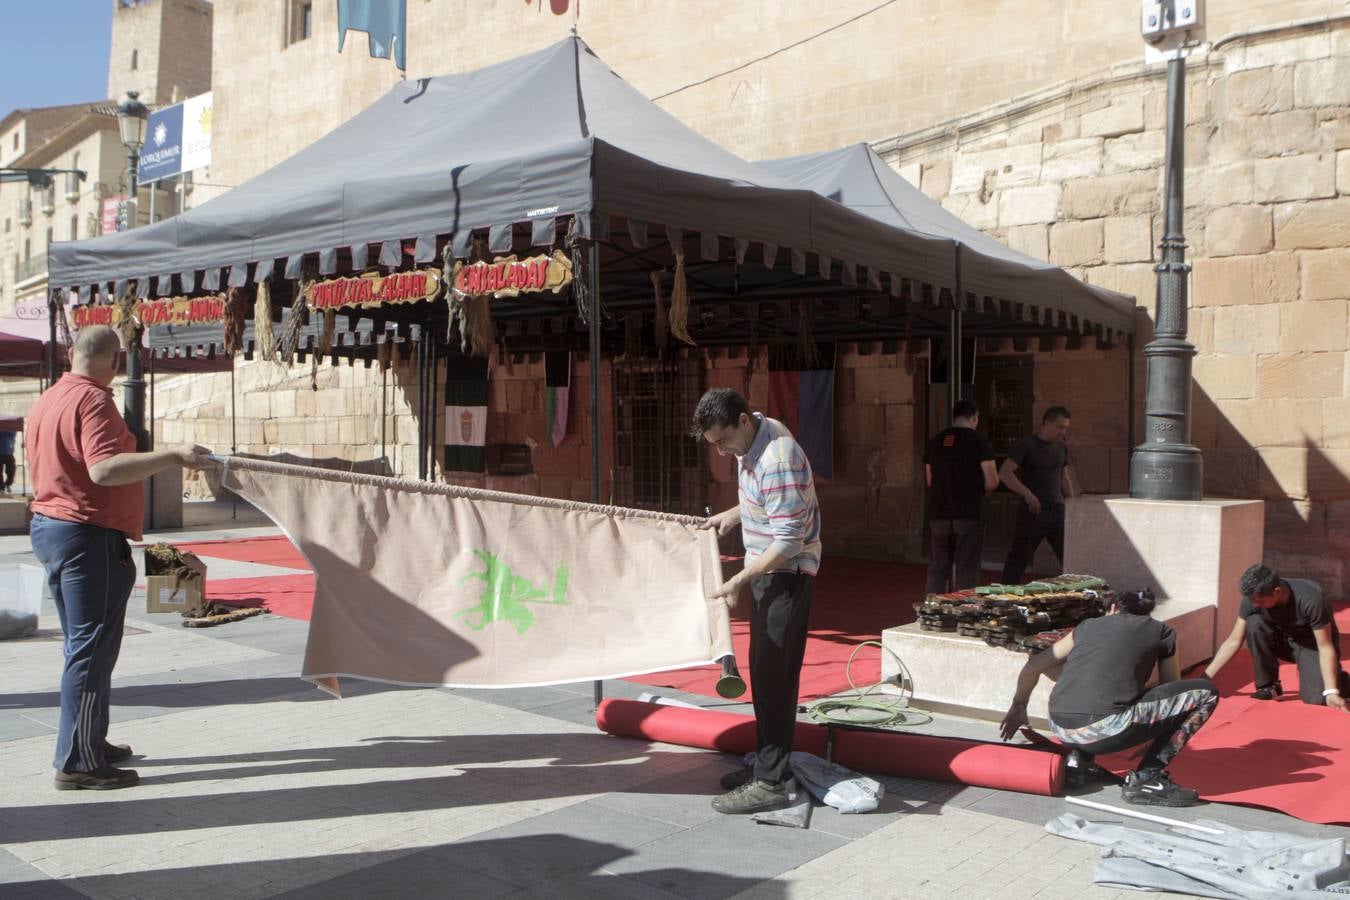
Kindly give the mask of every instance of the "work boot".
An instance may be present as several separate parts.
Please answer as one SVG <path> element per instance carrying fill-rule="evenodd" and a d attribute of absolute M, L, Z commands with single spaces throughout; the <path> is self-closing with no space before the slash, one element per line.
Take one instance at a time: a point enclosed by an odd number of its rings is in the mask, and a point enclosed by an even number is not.
<path fill-rule="evenodd" d="M 751 814 L 783 809 L 792 804 L 786 783 L 777 785 L 758 780 L 750 780 L 741 786 L 717 797 L 712 802 L 713 809 L 719 813 L 737 815 Z"/>
<path fill-rule="evenodd" d="M 1257 688 L 1253 694 L 1254 699 L 1265 701 L 1275 699 L 1283 695 L 1282 684 L 1278 680 L 1270 684 Z"/>
<path fill-rule="evenodd" d="M 724 791 L 730 791 L 740 787 L 753 779 L 754 775 L 754 771 L 753 767 L 745 767 L 728 773 L 722 776 L 719 783 L 721 787 Z"/>
<path fill-rule="evenodd" d="M 131 758 L 134 754 L 130 746 L 123 744 L 113 744 L 105 741 L 104 746 L 104 750 L 105 762 L 111 764 L 122 762 Z"/>
<path fill-rule="evenodd" d="M 90 772 L 73 772 L 57 771 L 54 782 L 56 790 L 112 790 L 135 786 L 139 780 L 138 773 L 133 770 L 116 768 L 107 764 Z"/>
<path fill-rule="evenodd" d="M 1157 770 L 1152 772 L 1140 771 L 1133 772 L 1127 775 L 1122 790 L 1122 797 L 1128 804 L 1173 807 L 1185 807 L 1195 805 L 1199 802 L 1198 791 L 1177 786 L 1165 770 Z"/>

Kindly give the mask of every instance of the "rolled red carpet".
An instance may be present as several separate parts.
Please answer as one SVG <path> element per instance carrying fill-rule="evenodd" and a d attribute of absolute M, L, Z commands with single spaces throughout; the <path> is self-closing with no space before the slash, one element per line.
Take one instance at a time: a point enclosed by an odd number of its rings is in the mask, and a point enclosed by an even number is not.
<path fill-rule="evenodd" d="M 833 761 L 864 773 L 916 778 L 1053 796 L 1061 791 L 1064 775 L 1064 759 L 1054 752 L 929 735 L 839 729 L 835 731 Z M 695 709 L 619 699 L 604 699 L 596 711 L 597 726 L 610 734 L 743 754 L 756 748 L 756 731 L 753 717 L 711 710 Z M 794 749 L 824 756 L 826 729 L 820 725 L 798 723 Z"/>

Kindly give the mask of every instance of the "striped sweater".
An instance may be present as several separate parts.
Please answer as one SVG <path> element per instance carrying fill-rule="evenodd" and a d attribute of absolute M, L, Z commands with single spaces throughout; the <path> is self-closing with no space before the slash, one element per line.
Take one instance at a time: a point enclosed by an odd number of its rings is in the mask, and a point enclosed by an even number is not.
<path fill-rule="evenodd" d="M 793 561 L 774 570 L 816 575 L 821 558 L 820 517 L 810 465 L 805 453 L 786 427 L 779 421 L 754 413 L 760 424 L 755 439 L 746 454 L 738 459 L 738 483 L 742 532 L 747 564 L 770 550 Z"/>

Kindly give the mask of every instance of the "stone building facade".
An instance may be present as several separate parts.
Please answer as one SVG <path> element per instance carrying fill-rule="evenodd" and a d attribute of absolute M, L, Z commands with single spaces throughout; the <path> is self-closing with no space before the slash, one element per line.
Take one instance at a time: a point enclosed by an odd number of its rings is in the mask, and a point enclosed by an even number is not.
<path fill-rule="evenodd" d="M 1146 60 L 1133 11 L 1084 0 L 883 5 L 868 0 L 823 6 L 697 1 L 682 5 L 588 4 L 578 22 L 581 35 L 618 73 L 701 133 L 751 160 L 869 141 L 898 171 L 959 216 L 1034 256 L 1056 262 L 1090 282 L 1134 294 L 1140 303 L 1135 350 L 1056 340 L 980 342 L 981 360 L 1030 360 L 1035 416 L 1055 402 L 1073 409 L 1072 442 L 1079 475 L 1088 491 L 1125 491 L 1130 447 L 1142 437 L 1143 366 L 1138 352 L 1150 337 L 1161 196 L 1165 86 L 1162 64 Z M 1207 46 L 1188 63 L 1186 233 L 1193 266 L 1189 331 L 1196 346 L 1193 442 L 1204 451 L 1207 495 L 1265 498 L 1271 558 L 1345 591 L 1350 517 L 1350 368 L 1346 362 L 1350 261 L 1350 20 L 1340 0 L 1247 1 L 1211 5 Z M 297 35 L 292 3 L 231 3 L 214 11 L 215 181 L 235 185 L 289 155 L 360 110 L 400 77 L 389 60 L 369 59 L 359 34 L 337 55 L 333 5 L 313 4 L 309 37 Z M 384 453 L 400 474 L 415 472 L 414 368 L 321 368 L 313 391 L 309 369 L 247 364 L 234 374 L 159 379 L 156 430 L 160 441 L 197 440 L 222 448 L 361 460 Z M 926 361 L 873 345 L 842 347 L 836 377 L 836 475 L 821 491 L 831 552 L 870 556 L 917 556 L 922 511 L 919 449 L 928 430 Z M 410 0 L 407 77 L 468 70 L 551 43 L 573 25 L 571 3 L 481 6 L 464 0 Z M 531 445 L 533 474 L 467 479 L 495 488 L 589 499 L 588 360 L 576 362 L 569 438 L 553 450 L 546 443 L 541 361 L 494 360 L 488 441 Z M 735 385 L 761 405 L 767 397 L 766 361 L 739 353 L 695 351 L 705 385 Z M 613 496 L 614 368 L 601 367 L 602 497 Z M 708 457 L 707 502 L 717 508 L 735 496 L 729 463 Z"/>

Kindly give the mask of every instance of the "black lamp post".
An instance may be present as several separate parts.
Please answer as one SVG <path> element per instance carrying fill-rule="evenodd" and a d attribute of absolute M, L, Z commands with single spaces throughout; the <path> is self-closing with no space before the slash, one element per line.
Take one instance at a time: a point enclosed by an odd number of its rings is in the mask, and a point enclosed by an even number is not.
<path fill-rule="evenodd" d="M 1130 464 L 1130 497 L 1160 500 L 1199 500 L 1202 496 L 1202 462 L 1200 450 L 1190 444 L 1190 416 L 1194 346 L 1187 341 L 1188 289 L 1189 264 L 1185 263 L 1183 227 L 1183 182 L 1185 118 L 1185 47 L 1196 44 L 1201 23 L 1198 0 L 1143 0 L 1141 28 L 1146 41 L 1172 53 L 1168 61 L 1168 98 L 1166 136 L 1164 233 L 1158 265 L 1154 339 L 1143 350 L 1147 365 L 1144 444 L 1135 449 Z"/>
<path fill-rule="evenodd" d="M 134 227 L 138 213 L 137 194 L 137 175 L 139 152 L 145 141 L 149 111 L 148 107 L 139 101 L 138 92 L 129 91 L 124 99 L 116 108 L 121 139 L 128 152 L 128 179 L 129 227 Z M 126 378 L 124 384 L 124 417 L 137 442 L 137 449 L 143 451 L 150 448 L 145 426 L 145 383 L 140 349 L 141 329 L 137 327 L 126 348 Z"/>

